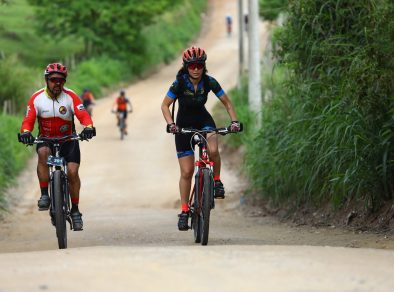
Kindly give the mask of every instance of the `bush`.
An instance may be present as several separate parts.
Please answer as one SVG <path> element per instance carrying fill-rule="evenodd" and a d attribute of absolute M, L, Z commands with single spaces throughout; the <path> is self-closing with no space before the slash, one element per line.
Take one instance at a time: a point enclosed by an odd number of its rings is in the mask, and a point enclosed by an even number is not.
<path fill-rule="evenodd" d="M 28 96 L 32 93 L 31 90 L 32 84 L 34 84 L 36 72 L 24 66 L 18 62 L 16 56 L 12 56 L 5 59 L 0 59 L 0 78 L 1 82 L 0 91 L 0 110 L 3 110 L 4 101 L 11 100 L 14 108 L 14 112 L 18 112 L 26 107 L 26 100 Z"/>
<path fill-rule="evenodd" d="M 289 74 L 282 76 L 284 89 L 276 93 L 273 99 L 264 104 L 262 126 L 248 152 L 249 173 L 253 180 L 254 186 L 266 196 L 277 202 L 289 201 L 298 203 L 330 201 L 337 207 L 354 198 L 365 200 L 366 206 L 376 208 L 383 201 L 393 196 L 394 121 L 393 117 L 394 61 L 392 57 L 394 20 L 391 16 L 394 12 L 394 4 L 390 1 L 355 0 L 351 1 L 326 1 L 304 0 L 290 2 L 288 19 L 284 27 L 276 34 L 278 48 L 276 55 Z"/>
<path fill-rule="evenodd" d="M 33 149 L 28 147 L 28 149 L 17 141 L 17 134 L 19 131 L 23 117 L 19 116 L 10 116 L 0 115 L 0 125 L 1 123 L 0 132 L 0 209 L 5 209 L 6 204 L 3 193 L 6 187 L 12 183 L 14 177 L 25 165 L 25 163 Z"/>
<path fill-rule="evenodd" d="M 286 10 L 286 7 L 289 1 L 287 0 L 260 0 L 259 2 L 260 16 L 262 16 L 265 20 L 272 21 L 276 19 L 279 15 L 282 12 Z"/>

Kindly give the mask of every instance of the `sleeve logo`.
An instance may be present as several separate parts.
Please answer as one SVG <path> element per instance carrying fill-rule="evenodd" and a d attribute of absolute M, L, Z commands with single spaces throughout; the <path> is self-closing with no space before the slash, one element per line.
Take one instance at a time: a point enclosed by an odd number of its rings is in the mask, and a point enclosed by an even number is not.
<path fill-rule="evenodd" d="M 81 111 L 84 110 L 85 110 L 85 108 L 83 104 L 79 104 L 78 106 L 77 104 L 77 109 Z"/>

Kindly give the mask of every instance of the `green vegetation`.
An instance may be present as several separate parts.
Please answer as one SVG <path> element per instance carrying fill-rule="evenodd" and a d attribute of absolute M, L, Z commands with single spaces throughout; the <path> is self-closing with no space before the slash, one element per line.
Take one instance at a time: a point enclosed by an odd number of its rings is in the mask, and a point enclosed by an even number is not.
<path fill-rule="evenodd" d="M 286 7 L 289 1 L 290 0 L 259 0 L 259 10 L 260 16 L 264 18 L 264 20 L 272 21 L 276 19 L 280 13 L 286 10 Z"/>
<path fill-rule="evenodd" d="M 0 39 L 2 45 L 0 56 L 0 62 L 6 66 L 0 68 L 0 76 L 7 76 L 0 91 L 0 111 L 4 105 L 4 100 L 12 99 L 12 103 L 18 112 L 25 108 L 26 98 L 39 87 L 43 85 L 42 72 L 48 62 L 61 61 L 69 67 L 71 73 L 67 85 L 77 92 L 81 92 L 83 88 L 90 88 L 94 93 L 96 97 L 101 97 L 103 87 L 113 87 L 120 82 L 132 80 L 139 76 L 149 69 L 163 62 L 169 62 L 196 34 L 200 28 L 200 15 L 206 4 L 206 0 L 155 1 L 150 13 L 140 11 L 148 9 L 148 2 L 144 2 L 135 6 L 141 16 L 149 18 L 143 22 L 151 24 L 143 27 L 130 26 L 130 37 L 134 36 L 138 27 L 138 39 L 133 41 L 133 46 L 128 46 L 124 36 L 127 22 L 112 27 L 105 33 L 97 34 L 91 38 L 98 39 L 96 43 L 88 38 L 83 41 L 84 34 L 75 26 L 63 40 L 59 23 L 49 21 L 45 16 L 45 12 L 54 5 L 63 1 L 50 1 L 51 5 L 44 6 L 39 11 L 42 23 L 36 23 L 32 7 L 24 0 L 15 0 L 6 5 L 2 5 L 0 16 Z M 85 31 L 94 24 L 88 24 L 81 22 L 91 16 L 88 12 L 92 2 L 87 0 L 86 10 L 77 10 L 74 14 L 71 9 L 63 18 L 55 18 L 64 25 L 70 20 L 84 24 L 78 28 Z M 124 13 L 130 10 L 122 10 L 120 5 L 112 5 L 111 11 L 121 19 L 132 17 L 118 14 L 118 10 Z M 61 5 L 60 10 L 81 5 L 84 0 Z M 100 43 L 104 40 L 112 45 L 107 47 Z M 31 28 L 41 26 L 39 33 Z M 44 1 L 29 1 L 38 4 Z M 83 13 L 88 15 L 84 18 L 79 14 Z M 151 15 L 160 11 L 161 15 Z M 103 16 L 102 21 L 110 21 Z M 96 4 L 92 13 L 98 9 Z M 29 23 L 20 20 L 29 19 Z M 49 25 L 58 25 L 52 29 Z M 171 9 L 163 9 L 171 5 Z M 121 32 L 113 32 L 117 28 Z M 103 5 L 107 2 L 99 2 Z M 97 45 L 100 49 L 94 49 Z"/>
<path fill-rule="evenodd" d="M 134 53 L 140 52 L 143 47 L 140 42 L 142 28 L 150 24 L 154 21 L 156 16 L 181 2 L 181 0 L 155 0 L 133 1 L 122 1 L 117 6 L 112 0 L 90 1 L 36 0 L 28 0 L 36 9 L 38 27 L 42 33 L 46 33 L 50 31 L 53 37 L 59 39 L 70 36 L 83 40 L 84 46 L 84 56 L 100 55 L 104 53 L 126 57 Z M 56 11 L 56 17 L 54 17 L 53 11 Z"/>
<path fill-rule="evenodd" d="M 17 55 L 19 61 L 26 66 L 33 67 L 42 67 L 42 65 L 51 61 L 61 59 L 68 55 L 74 54 L 83 49 L 83 42 L 75 38 L 69 37 L 59 40 L 55 40 L 49 31 L 43 33 L 37 34 L 34 28 L 35 19 L 34 10 L 29 4 L 27 0 L 10 0 L 5 2 L 6 4 L 0 4 L 0 40 L 1 44 L 0 51 L 0 58 L 7 58 L 11 55 Z"/>
<path fill-rule="evenodd" d="M 44 85 L 42 72 L 48 62 L 61 61 L 69 67 L 70 73 L 67 85 L 78 93 L 84 88 L 90 88 L 97 98 L 101 96 L 104 88 L 115 88 L 121 82 L 130 82 L 163 62 L 168 62 L 179 53 L 198 32 L 200 28 L 200 16 L 206 5 L 207 0 L 147 1 L 127 1 L 127 7 L 108 2 L 76 1 L 69 2 L 59 1 L 49 1 L 47 8 L 57 3 L 61 9 L 75 5 L 80 6 L 84 3 L 95 11 L 99 8 L 110 6 L 107 12 L 99 11 L 103 17 L 98 25 L 100 29 L 99 33 L 90 39 L 80 31 L 72 31 L 63 39 L 55 27 L 44 26 L 50 24 L 59 25 L 58 20 L 65 26 L 73 10 L 67 10 L 67 15 L 57 13 L 54 19 L 52 10 L 48 15 L 54 20 L 51 24 L 49 19 L 43 16 L 41 26 L 47 28 L 39 33 L 32 28 L 39 25 L 27 0 L 11 0 L 9 1 L 0 1 L 0 41 L 2 45 L 0 51 L 0 111 L 3 111 L 4 101 L 9 99 L 15 111 L 20 113 L 25 109 L 28 97 L 35 91 Z M 0 208 L 4 208 L 3 192 L 7 185 L 21 168 L 29 152 L 21 145 L 17 145 L 16 134 L 19 130 L 22 117 L 0 115 L 0 139 L 8 143 L 0 146 Z M 86 24 L 81 27 L 87 30 L 92 26 Z M 134 25 L 134 21 L 142 21 L 139 26 Z M 76 10 L 73 15 L 87 11 Z M 30 1 L 36 3 L 43 3 L 47 1 Z M 132 7 L 139 9 L 131 13 Z M 129 36 L 124 35 L 129 28 Z M 114 19 L 109 12 L 115 13 Z M 147 17 L 143 22 L 140 17 Z M 103 29 L 111 23 L 107 30 Z M 128 43 L 133 39 L 133 44 Z M 107 45 L 101 43 L 106 41 Z"/>
<path fill-rule="evenodd" d="M 25 162 L 28 157 L 32 151 L 32 148 L 27 149 L 17 141 L 16 134 L 19 131 L 21 123 L 21 117 L 13 116 L 1 116 L 0 119 L 1 123 L 0 140 L 0 194 L 1 194 L 13 179 L 18 172 L 25 166 Z M 0 211 L 6 207 L 4 197 L 0 195 Z"/>
<path fill-rule="evenodd" d="M 262 127 L 257 132 L 251 131 L 248 137 L 246 163 L 248 173 L 255 188 L 265 197 L 276 203 L 312 204 L 330 201 L 334 206 L 341 207 L 350 200 L 362 200 L 370 210 L 377 209 L 384 201 L 393 197 L 394 111 L 394 60 L 393 56 L 394 38 L 394 5 L 393 1 L 353 0 L 346 1 L 328 0 L 302 0 L 290 2 L 286 24 L 275 33 L 276 55 L 280 62 L 271 76 L 265 76 L 265 89 L 273 92 L 273 98 L 264 103 L 262 111 Z M 242 104 L 247 101 L 241 98 Z"/>

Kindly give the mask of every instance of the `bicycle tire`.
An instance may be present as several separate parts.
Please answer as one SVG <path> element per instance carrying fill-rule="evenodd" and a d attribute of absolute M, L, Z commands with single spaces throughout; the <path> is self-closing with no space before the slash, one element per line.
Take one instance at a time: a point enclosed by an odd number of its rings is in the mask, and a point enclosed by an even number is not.
<path fill-rule="evenodd" d="M 203 185 L 202 186 L 202 193 L 200 222 L 201 234 L 201 245 L 207 245 L 209 236 L 209 229 L 210 217 L 211 205 L 213 193 L 213 179 L 211 170 L 207 168 L 202 168 L 201 175 L 203 176 L 202 181 Z"/>
<path fill-rule="evenodd" d="M 65 202 L 63 193 L 63 189 L 62 170 L 55 170 L 53 174 L 53 189 L 55 216 L 56 234 L 57 236 L 59 249 L 63 249 L 67 248 L 67 235 L 66 222 L 65 205 L 64 207 Z"/>
<path fill-rule="evenodd" d="M 196 203 L 194 203 L 193 206 L 193 210 L 192 214 L 191 225 L 193 230 L 195 243 L 201 243 L 201 233 L 200 216 L 198 213 L 196 207 L 195 209 Z M 196 188 L 194 188 L 194 195 L 195 201 L 198 196 L 196 193 Z"/>
<path fill-rule="evenodd" d="M 120 139 L 123 140 L 124 138 L 125 125 L 125 121 L 123 117 L 122 119 L 121 117 L 119 126 L 120 130 Z"/>

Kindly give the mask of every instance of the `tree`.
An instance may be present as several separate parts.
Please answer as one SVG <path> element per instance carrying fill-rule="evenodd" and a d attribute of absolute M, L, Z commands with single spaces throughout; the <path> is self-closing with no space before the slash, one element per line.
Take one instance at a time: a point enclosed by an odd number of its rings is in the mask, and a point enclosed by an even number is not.
<path fill-rule="evenodd" d="M 72 35 L 82 38 L 85 45 L 85 56 L 97 55 L 105 52 L 122 58 L 126 57 L 132 52 L 138 52 L 142 46 L 140 40 L 141 28 L 155 21 L 155 16 L 161 13 L 174 3 L 181 1 L 161 0 L 106 0 L 96 1 L 80 0 L 76 1 L 56 0 L 28 0 L 29 3 L 36 7 L 38 27 L 39 31 L 51 34 L 55 38 L 61 38 Z"/>

